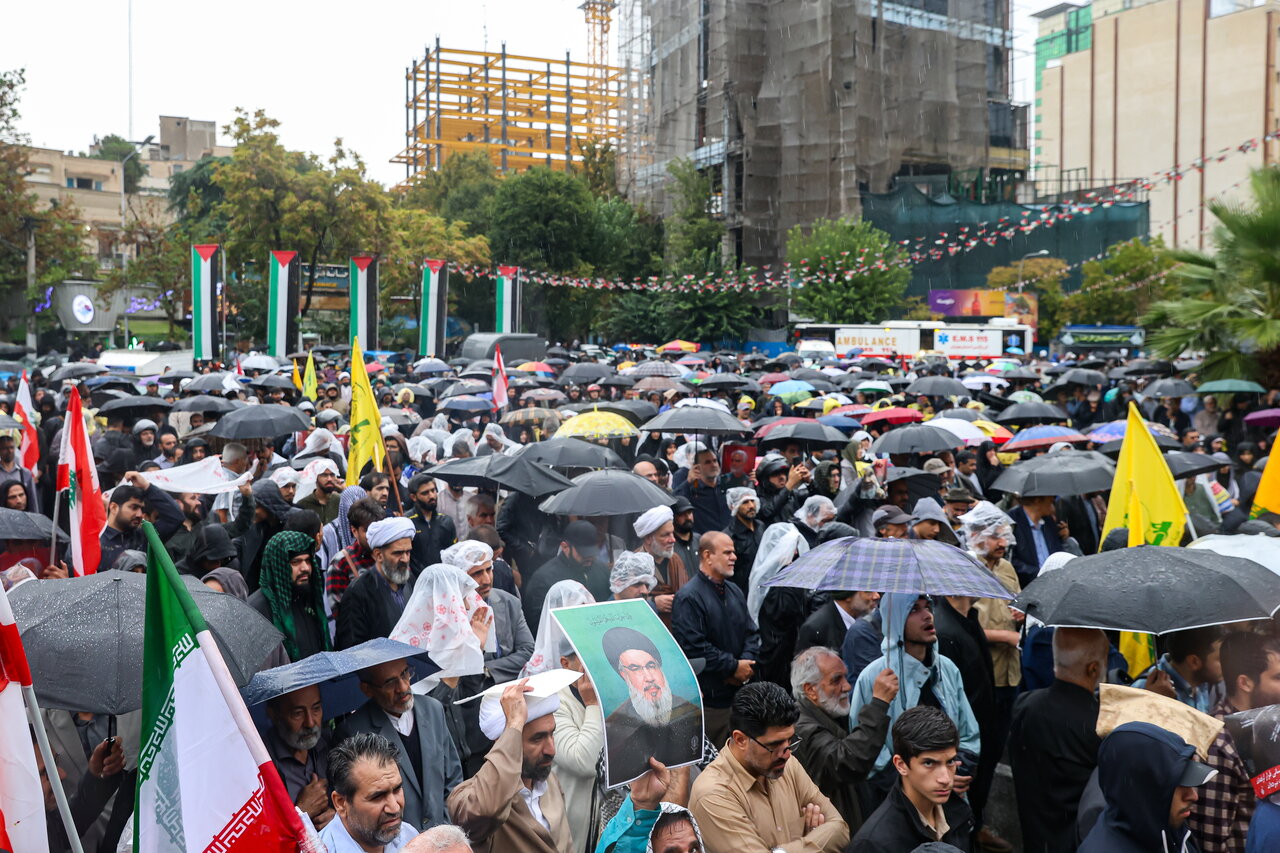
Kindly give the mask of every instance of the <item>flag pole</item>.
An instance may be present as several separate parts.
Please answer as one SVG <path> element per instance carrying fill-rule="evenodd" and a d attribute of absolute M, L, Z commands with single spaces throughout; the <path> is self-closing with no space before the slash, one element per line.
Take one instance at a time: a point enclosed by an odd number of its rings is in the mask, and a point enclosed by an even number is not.
<path fill-rule="evenodd" d="M 55 490 L 54 497 L 54 503 L 52 513 L 52 530 L 50 552 L 50 566 L 57 562 L 57 553 L 56 548 L 58 528 L 61 490 Z M 69 576 L 74 575 L 74 566 L 69 574 Z"/>
<path fill-rule="evenodd" d="M 65 829 L 73 853 L 84 853 L 53 753 L 51 749 L 36 695 L 33 686 L 22 685 L 21 690 L 26 703 L 29 721 L 34 731 L 45 769 L 45 774 L 48 779 L 54 794 L 58 811 Z"/>

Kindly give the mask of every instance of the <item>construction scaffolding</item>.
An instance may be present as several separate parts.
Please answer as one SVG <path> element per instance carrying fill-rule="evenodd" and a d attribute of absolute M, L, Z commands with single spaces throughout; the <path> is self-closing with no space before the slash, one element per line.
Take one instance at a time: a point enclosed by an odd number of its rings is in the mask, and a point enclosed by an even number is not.
<path fill-rule="evenodd" d="M 574 62 L 566 51 L 563 60 L 507 54 L 505 44 L 499 52 L 442 48 L 438 41 L 406 70 L 406 147 L 391 160 L 405 165 L 405 185 L 411 184 L 417 176 L 440 167 L 448 157 L 464 151 L 485 150 L 500 171 L 520 171 L 540 165 L 560 170 L 581 159 L 583 144 L 617 143 L 620 69 L 599 63 Z"/>

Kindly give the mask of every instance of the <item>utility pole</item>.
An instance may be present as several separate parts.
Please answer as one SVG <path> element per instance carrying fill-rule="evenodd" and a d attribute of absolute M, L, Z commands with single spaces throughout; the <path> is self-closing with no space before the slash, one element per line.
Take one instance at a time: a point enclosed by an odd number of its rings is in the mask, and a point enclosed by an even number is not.
<path fill-rule="evenodd" d="M 23 227 L 27 234 L 26 257 L 26 293 L 24 297 L 29 300 L 30 296 L 34 292 L 36 277 L 36 232 L 37 220 L 33 217 L 23 217 Z M 26 345 L 38 353 L 37 320 L 34 313 L 30 311 L 27 320 Z"/>

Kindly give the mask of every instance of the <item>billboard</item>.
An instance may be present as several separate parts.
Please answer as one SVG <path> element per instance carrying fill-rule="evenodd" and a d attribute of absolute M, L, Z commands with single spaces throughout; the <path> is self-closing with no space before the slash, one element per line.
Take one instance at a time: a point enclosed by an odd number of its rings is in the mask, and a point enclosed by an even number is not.
<path fill-rule="evenodd" d="M 929 308 L 931 312 L 950 317 L 1006 317 L 1035 328 L 1038 320 L 1038 296 L 1033 293 L 997 290 L 959 290 L 943 289 L 929 291 Z"/>
<path fill-rule="evenodd" d="M 912 328 L 891 328 L 872 326 L 861 326 L 836 329 L 834 342 L 837 353 L 842 355 L 855 348 L 860 350 L 866 355 L 913 354 L 920 349 L 920 330 Z"/>

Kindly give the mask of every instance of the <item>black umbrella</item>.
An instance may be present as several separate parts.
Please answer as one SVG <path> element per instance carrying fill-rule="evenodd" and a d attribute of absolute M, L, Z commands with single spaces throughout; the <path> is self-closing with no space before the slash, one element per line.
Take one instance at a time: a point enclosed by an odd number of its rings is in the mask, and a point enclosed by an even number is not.
<path fill-rule="evenodd" d="M 580 362 L 570 365 L 564 372 L 561 378 L 579 383 L 591 383 L 612 375 L 614 371 L 605 365 L 593 362 Z"/>
<path fill-rule="evenodd" d="M 598 384 L 604 387 L 614 387 L 627 388 L 631 387 L 636 383 L 635 379 L 629 376 L 613 375 L 601 379 Z"/>
<path fill-rule="evenodd" d="M 906 388 L 906 393 L 914 395 L 937 396 L 943 397 L 971 395 L 971 390 L 965 387 L 961 381 L 945 376 L 925 376 L 915 380 Z"/>
<path fill-rule="evenodd" d="M 1161 451 L 1182 450 L 1182 445 L 1177 439 L 1153 432 L 1152 437 Z M 1118 458 L 1122 448 L 1124 437 L 1103 443 L 1098 450 L 1111 458 Z"/>
<path fill-rule="evenodd" d="M 1037 381 L 1041 379 L 1040 375 L 1035 369 L 1024 367 L 1020 367 L 1004 372 L 1001 377 L 1010 381 Z"/>
<path fill-rule="evenodd" d="M 0 508 L 0 540 L 49 541 L 53 533 L 52 521 L 41 514 L 21 511 L 4 508 Z"/>
<path fill-rule="evenodd" d="M 995 419 L 998 423 L 1018 425 L 1045 424 L 1061 423 L 1068 420 L 1068 415 L 1059 407 L 1050 403 L 1038 402 L 1027 402 L 1010 405 L 998 414 Z"/>
<path fill-rule="evenodd" d="M 203 394 L 180 399 L 173 404 L 170 412 L 195 412 L 224 414 L 248 405 L 241 401 L 228 399 L 224 397 Z"/>
<path fill-rule="evenodd" d="M 621 400 L 609 402 L 593 404 L 599 411 L 617 414 L 629 420 L 638 426 L 654 417 L 658 414 L 657 406 L 647 401 L 641 400 Z"/>
<path fill-rule="evenodd" d="M 613 516 L 644 512 L 656 506 L 669 506 L 675 502 L 675 497 L 643 477 L 626 470 L 606 469 L 583 474 L 573 479 L 573 486 L 542 502 L 539 507 L 544 513 L 562 515 L 595 516 Z"/>
<path fill-rule="evenodd" d="M 169 410 L 172 404 L 159 397 L 155 397 L 144 395 L 131 395 L 106 402 L 98 410 L 98 415 L 104 415 L 112 413 L 125 417 L 142 416 L 151 412 L 156 409 Z"/>
<path fill-rule="evenodd" d="M 750 381 L 745 377 L 738 374 L 730 373 L 724 373 L 720 374 L 715 374 L 704 379 L 698 384 L 698 387 L 734 390 L 740 389 L 747 385 Z"/>
<path fill-rule="evenodd" d="M 886 486 L 890 485 L 899 481 L 905 481 L 908 491 L 910 506 L 923 497 L 937 497 L 941 489 L 941 479 L 938 475 L 926 472 L 920 469 L 908 466 L 897 466 L 889 469 L 885 479 Z"/>
<path fill-rule="evenodd" d="M 934 453 L 954 449 L 963 443 L 956 435 L 944 429 L 916 423 L 897 426 L 882 435 L 873 442 L 871 449 L 873 453 L 892 454 L 925 453 Z"/>
<path fill-rule="evenodd" d="M 738 435 L 750 433 L 751 429 L 747 427 L 728 413 L 716 407 L 699 405 L 674 407 L 639 426 L 642 432 L 688 433 L 703 435 Z"/>
<path fill-rule="evenodd" d="M 248 384 L 253 387 L 268 389 L 278 389 L 283 390 L 296 391 L 296 387 L 291 378 L 280 374 L 267 374 L 251 380 Z"/>
<path fill-rule="evenodd" d="M 183 379 L 192 379 L 200 375 L 193 371 L 180 370 L 182 371 L 172 371 L 159 376 L 156 381 L 161 384 L 168 384 L 176 387 Z"/>
<path fill-rule="evenodd" d="M 1023 497 L 1077 495 L 1111 490 L 1116 465 L 1103 455 L 1093 451 L 1061 451 L 1045 454 L 1016 464 L 1002 472 L 992 484 L 992 489 L 1012 493 Z"/>
<path fill-rule="evenodd" d="M 1095 628 L 1159 634 L 1205 626 L 1270 618 L 1280 606 L 1280 577 L 1252 560 L 1221 555 L 1205 550 L 1190 551 L 1180 547 L 1145 545 L 1077 558 L 1064 568 L 1041 576 L 1028 585 L 1012 606 L 1050 626 Z"/>
<path fill-rule="evenodd" d="M 1065 372 L 1060 378 L 1061 383 L 1081 385 L 1090 387 L 1108 385 L 1108 378 L 1101 371 L 1078 368 L 1074 368 Z"/>
<path fill-rule="evenodd" d="M 1151 383 L 1143 392 L 1148 396 L 1159 398 L 1180 397 L 1194 395 L 1196 390 L 1190 383 L 1183 379 L 1175 378 L 1164 378 Z"/>
<path fill-rule="evenodd" d="M 490 401 L 473 395 L 461 395 L 448 398 L 438 406 L 439 411 L 469 413 L 475 413 L 492 410 L 493 406 Z"/>
<path fill-rule="evenodd" d="M 75 362 L 62 365 L 49 374 L 48 380 L 52 383 L 57 383 L 67 379 L 74 379 L 88 376 L 104 374 L 108 372 L 107 368 L 98 364 L 86 362 Z"/>
<path fill-rule="evenodd" d="M 820 423 L 815 420 L 801 423 L 785 423 L 770 429 L 760 442 L 760 448 L 779 447 L 794 443 L 815 447 L 827 447 L 834 448 L 846 446 L 849 442 L 848 436 L 833 427 Z"/>
<path fill-rule="evenodd" d="M 1165 459 L 1175 480 L 1214 472 L 1223 467 L 1223 463 L 1215 459 L 1210 454 L 1179 451 L 1173 451 L 1165 454 Z"/>
<path fill-rule="evenodd" d="M 221 393 L 225 391 L 224 384 L 225 378 L 230 374 L 223 372 L 218 373 L 204 374 L 192 379 L 183 390 L 190 392 L 214 392 Z"/>
<path fill-rule="evenodd" d="M 474 395 L 491 391 L 490 383 L 485 380 L 471 378 L 456 380 L 446 388 L 437 391 L 438 399 L 443 399 L 468 395 Z"/>
<path fill-rule="evenodd" d="M 460 487 L 504 488 L 532 496 L 536 498 L 560 492 L 573 486 L 573 482 L 546 464 L 530 460 L 525 455 L 509 456 L 498 454 L 450 460 L 431 469 L 430 473 L 436 478 Z"/>
<path fill-rule="evenodd" d="M 611 468 L 624 470 L 628 467 L 618 454 L 610 448 L 572 437 L 554 438 L 528 445 L 518 453 L 521 457 L 557 468 L 572 469 L 590 468 L 595 469 Z"/>
<path fill-rule="evenodd" d="M 238 440 L 271 438 L 293 432 L 306 430 L 311 427 L 311 420 L 305 413 L 293 407 L 278 405 L 249 405 L 224 415 L 210 431 L 210 435 L 220 438 Z"/>
<path fill-rule="evenodd" d="M 22 584 L 8 593 L 32 673 L 37 695 L 44 707 L 108 714 L 123 714 L 141 707 L 146 574 L 111 570 L 87 576 Z M 245 686 L 283 639 L 279 631 L 252 608 L 231 595 L 215 592 L 193 577 L 182 576 L 193 599 L 206 621 L 238 686 Z"/>

